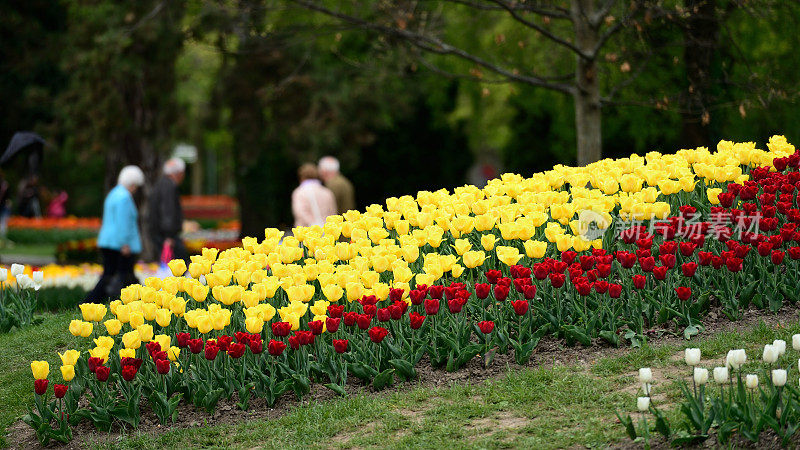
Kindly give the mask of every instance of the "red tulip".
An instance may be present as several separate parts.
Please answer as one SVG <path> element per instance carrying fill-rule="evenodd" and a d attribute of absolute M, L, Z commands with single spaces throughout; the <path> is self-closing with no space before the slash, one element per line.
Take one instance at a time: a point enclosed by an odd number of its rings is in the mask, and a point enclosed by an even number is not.
<path fill-rule="evenodd" d="M 374 343 L 378 343 L 382 342 L 384 338 L 388 335 L 388 330 L 378 326 L 376 326 L 371 328 L 368 332 L 370 338 Z"/>
<path fill-rule="evenodd" d="M 426 315 L 437 315 L 440 305 L 440 304 L 438 299 L 426 299 L 424 303 L 424 307 Z"/>
<path fill-rule="evenodd" d="M 222 335 L 217 338 L 217 346 L 223 351 L 227 351 L 229 346 L 232 342 L 232 336 Z"/>
<path fill-rule="evenodd" d="M 333 345 L 336 352 L 340 354 L 347 352 L 348 348 L 349 341 L 346 339 L 334 339 L 333 341 Z"/>
<path fill-rule="evenodd" d="M 771 261 L 774 265 L 778 265 L 782 264 L 785 256 L 785 252 L 777 250 L 773 250 L 771 253 Z"/>
<path fill-rule="evenodd" d="M 398 288 L 392 288 L 391 290 L 390 288 L 389 299 L 393 302 L 401 300 L 402 300 L 403 296 L 405 292 L 404 289 Z"/>
<path fill-rule="evenodd" d="M 463 304 L 460 299 L 452 299 L 447 302 L 448 308 L 450 312 L 450 313 L 455 314 L 462 312 Z"/>
<path fill-rule="evenodd" d="M 621 285 L 612 283 L 613 284 L 609 284 L 608 291 L 610 297 L 613 298 L 619 298 L 621 295 L 622 290 L 622 286 Z"/>
<path fill-rule="evenodd" d="M 310 321 L 308 324 L 310 331 L 315 335 L 321 335 L 323 331 L 324 327 L 324 322 L 320 320 L 316 320 L 314 321 Z"/>
<path fill-rule="evenodd" d="M 690 277 L 694 276 L 698 266 L 697 263 L 693 262 L 682 263 L 681 268 L 682 272 L 685 277 Z"/>
<path fill-rule="evenodd" d="M 357 319 L 359 315 L 357 312 L 347 312 L 343 314 L 344 325 L 349 327 L 355 325 L 357 321 Z"/>
<path fill-rule="evenodd" d="M 362 306 L 363 312 L 366 315 L 373 316 L 373 317 L 377 315 L 377 306 L 374 304 L 366 304 Z"/>
<path fill-rule="evenodd" d="M 251 338 L 249 342 L 249 346 L 251 353 L 256 354 L 261 354 L 263 351 L 263 341 L 260 339 L 253 339 Z"/>
<path fill-rule="evenodd" d="M 677 295 L 680 300 L 684 301 L 688 300 L 691 296 L 691 288 L 687 287 L 676 287 L 675 291 Z"/>
<path fill-rule="evenodd" d="M 287 346 L 284 342 L 272 339 L 271 339 L 267 347 L 269 354 L 273 356 L 279 356 L 283 353 Z M 296 338 L 294 335 L 290 338 Z M 298 347 L 299 349 L 299 342 Z"/>
<path fill-rule="evenodd" d="M 494 324 L 495 325 L 493 321 L 482 321 L 478 323 L 478 326 L 480 330 L 483 334 L 488 334 L 492 332 L 494 328 Z"/>
<path fill-rule="evenodd" d="M 191 335 L 188 333 L 182 332 L 176 334 L 176 338 L 177 346 L 180 348 L 186 348 L 188 345 L 190 338 L 191 340 Z"/>
<path fill-rule="evenodd" d="M 237 359 L 243 356 L 247 347 L 246 344 L 239 342 L 235 343 L 231 343 L 229 347 L 227 352 L 230 357 Z"/>
<path fill-rule="evenodd" d="M 283 337 L 288 336 L 291 330 L 292 325 L 288 322 L 275 322 L 271 324 L 272 332 L 274 336 L 279 337 Z"/>
<path fill-rule="evenodd" d="M 393 304 L 389 306 L 390 315 L 392 319 L 393 320 L 399 320 L 403 317 L 404 310 L 400 305 L 396 304 Z M 405 305 L 405 302 L 399 301 L 404 305 Z"/>
<path fill-rule="evenodd" d="M 341 319 L 340 318 L 328 317 L 326 320 L 326 326 L 327 332 L 332 333 L 333 333 L 337 332 L 340 326 Z"/>
<path fill-rule="evenodd" d="M 344 305 L 332 304 L 327 307 L 328 315 L 329 317 L 336 318 L 341 318 L 343 314 L 344 309 Z"/>
<path fill-rule="evenodd" d="M 565 284 L 566 278 L 564 274 L 560 273 L 552 273 L 549 275 L 550 283 L 551 281 L 551 286 L 555 288 L 559 288 L 563 286 Z"/>
<path fill-rule="evenodd" d="M 63 384 L 55 384 L 54 387 L 54 394 L 57 399 L 59 399 L 63 398 L 66 394 L 68 390 L 68 386 L 67 386 Z"/>
<path fill-rule="evenodd" d="M 491 289 L 491 285 L 487 283 L 480 283 L 475 285 L 475 289 L 476 297 L 482 300 L 487 298 L 489 294 Z"/>
<path fill-rule="evenodd" d="M 365 330 L 370 326 L 372 320 L 372 316 L 365 314 L 359 314 L 356 321 L 360 329 Z"/>
<path fill-rule="evenodd" d="M 205 348 L 204 358 L 212 362 L 215 359 L 219 351 L 219 347 L 213 344 L 207 344 Z"/>
<path fill-rule="evenodd" d="M 138 372 L 137 368 L 135 366 L 131 365 L 123 365 L 121 372 L 121 375 L 124 380 L 129 382 L 133 380 Z"/>
<path fill-rule="evenodd" d="M 500 284 L 496 284 L 494 288 L 494 296 L 496 300 L 501 301 L 505 300 L 508 296 L 509 292 L 509 288 Z"/>
<path fill-rule="evenodd" d="M 526 299 L 530 300 L 535 298 L 537 291 L 537 290 L 536 286 L 532 285 L 527 285 L 529 286 L 525 286 L 523 294 L 524 294 L 525 299 Z"/>
<path fill-rule="evenodd" d="M 45 394 L 46 393 L 49 381 L 46 379 L 36 379 L 34 382 L 34 389 L 36 394 L 41 396 Z"/>
<path fill-rule="evenodd" d="M 498 270 L 490 270 L 485 273 L 488 283 L 492 284 L 496 284 L 498 280 L 502 277 L 502 273 Z"/>
<path fill-rule="evenodd" d="M 645 286 L 647 281 L 645 276 L 640 274 L 637 274 L 632 277 L 633 284 L 636 289 L 643 289 Z"/>
<path fill-rule="evenodd" d="M 377 309 L 377 317 L 378 321 L 382 322 L 386 322 L 390 320 L 391 318 L 391 314 L 388 308 L 379 308 L 381 309 Z"/>
<path fill-rule="evenodd" d="M 422 290 L 417 289 L 410 291 L 410 294 L 409 294 L 411 301 L 413 305 L 421 305 L 424 299 L 427 294 L 425 290 Z"/>
<path fill-rule="evenodd" d="M 415 330 L 420 328 L 423 324 L 426 318 L 426 316 L 419 314 L 415 312 L 411 312 L 409 316 L 410 322 L 410 327 Z"/>
<path fill-rule="evenodd" d="M 299 350 L 301 344 L 299 339 L 297 335 L 293 335 L 288 337 L 289 346 L 294 350 Z M 269 345 L 268 348 L 269 350 Z"/>
<path fill-rule="evenodd" d="M 529 309 L 529 305 L 528 301 L 522 300 L 515 300 L 517 301 L 512 301 L 511 304 L 514 310 L 515 314 L 521 316 L 525 314 L 526 314 Z"/>
<path fill-rule="evenodd" d="M 164 375 L 168 373 L 169 373 L 170 367 L 170 361 L 168 360 L 157 360 L 156 363 L 156 368 L 158 373 Z M 242 345 L 243 347 L 243 344 L 236 344 L 238 345 Z"/>
<path fill-rule="evenodd" d="M 204 345 L 204 341 L 201 339 L 190 339 L 188 342 L 188 346 L 190 350 L 193 354 L 197 354 L 201 352 L 203 349 Z"/>
<path fill-rule="evenodd" d="M 95 373 L 97 380 L 101 382 L 106 382 L 108 379 L 110 375 L 110 368 L 105 366 L 100 366 L 96 368 Z"/>
<path fill-rule="evenodd" d="M 442 295 L 444 290 L 444 286 L 438 285 L 433 285 L 428 288 L 428 293 L 432 299 L 436 299 L 438 300 L 442 298 Z"/>

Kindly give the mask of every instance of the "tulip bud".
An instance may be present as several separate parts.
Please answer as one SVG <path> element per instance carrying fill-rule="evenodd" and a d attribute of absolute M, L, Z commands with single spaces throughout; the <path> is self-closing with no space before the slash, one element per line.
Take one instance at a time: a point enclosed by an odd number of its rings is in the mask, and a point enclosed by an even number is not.
<path fill-rule="evenodd" d="M 719 384 L 727 384 L 729 376 L 727 367 L 717 367 L 713 369 L 714 381 Z"/>
<path fill-rule="evenodd" d="M 695 367 L 693 375 L 694 380 L 697 385 L 703 385 L 707 383 L 709 376 L 708 369 Z"/>
<path fill-rule="evenodd" d="M 769 364 L 774 364 L 777 360 L 779 355 L 777 350 L 772 344 L 768 344 L 764 346 L 762 357 L 763 361 Z"/>
<path fill-rule="evenodd" d="M 638 378 L 639 376 L 639 382 L 643 384 L 647 384 L 652 382 L 653 380 L 652 370 L 649 368 L 640 368 Z"/>
<path fill-rule="evenodd" d="M 779 356 L 783 356 L 785 354 L 786 350 L 786 341 L 782 340 L 774 340 L 772 345 L 777 349 Z"/>
<path fill-rule="evenodd" d="M 637 407 L 640 412 L 645 412 L 649 410 L 650 401 L 650 397 L 638 397 L 637 400 Z"/>
<path fill-rule="evenodd" d="M 774 386 L 778 387 L 782 387 L 786 384 L 787 378 L 787 371 L 783 369 L 773 369 L 772 372 L 772 382 Z"/>
<path fill-rule="evenodd" d="M 701 355 L 701 350 L 698 348 L 687 348 L 685 351 L 685 360 L 686 364 L 693 367 L 700 363 Z"/>
<path fill-rule="evenodd" d="M 11 269 L 10 271 L 12 275 L 16 278 L 24 272 L 24 267 L 23 265 L 15 263 L 11 265 Z"/>
<path fill-rule="evenodd" d="M 746 377 L 746 387 L 750 389 L 755 389 L 758 385 L 758 376 L 753 374 L 748 374 Z"/>

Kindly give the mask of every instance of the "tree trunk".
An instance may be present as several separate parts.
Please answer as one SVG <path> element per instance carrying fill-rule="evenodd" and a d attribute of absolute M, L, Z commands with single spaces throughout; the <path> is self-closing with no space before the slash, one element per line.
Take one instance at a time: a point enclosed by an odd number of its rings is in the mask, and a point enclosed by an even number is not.
<path fill-rule="evenodd" d="M 691 148 L 710 145 L 710 117 L 707 107 L 711 102 L 712 68 L 714 54 L 718 46 L 719 26 L 716 8 L 716 0 L 685 0 L 684 5 L 690 15 L 685 23 L 684 32 L 684 59 L 688 85 L 681 114 L 682 122 L 681 142 L 684 147 Z"/>
<path fill-rule="evenodd" d="M 600 93 L 597 66 L 594 58 L 589 59 L 578 55 L 576 63 L 576 90 L 573 96 L 574 100 L 577 154 L 577 162 L 580 167 L 599 160 L 602 156 L 601 111 Z M 573 0 L 572 5 L 572 16 L 575 34 L 575 45 L 586 53 L 590 53 L 599 40 L 599 26 L 592 25 L 589 20 L 595 9 L 594 0 Z"/>

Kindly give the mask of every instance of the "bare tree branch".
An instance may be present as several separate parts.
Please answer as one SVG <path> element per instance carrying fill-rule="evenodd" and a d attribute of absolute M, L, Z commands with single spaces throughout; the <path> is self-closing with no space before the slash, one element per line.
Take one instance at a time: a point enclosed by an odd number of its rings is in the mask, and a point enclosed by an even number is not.
<path fill-rule="evenodd" d="M 310 10 L 315 11 L 363 28 L 384 34 L 402 38 L 417 47 L 432 53 L 443 55 L 452 55 L 482 67 L 506 78 L 533 86 L 545 88 L 571 95 L 575 92 L 575 86 L 570 84 L 551 82 L 544 78 L 533 75 L 524 75 L 499 66 L 489 61 L 443 41 L 435 37 L 422 34 L 407 30 L 372 23 L 360 18 L 326 8 L 310 0 L 289 0 Z"/>
<path fill-rule="evenodd" d="M 516 11 L 531 12 L 536 14 L 554 19 L 572 20 L 568 10 L 560 7 L 554 6 L 555 9 L 546 9 L 533 4 L 527 4 L 516 2 L 508 5 Z M 459 4 L 480 10 L 491 11 L 505 11 L 506 7 L 484 3 L 491 0 L 474 1 L 468 0 L 437 0 L 452 3 Z"/>
<path fill-rule="evenodd" d="M 511 5 L 503 0 L 489 0 L 506 10 L 515 20 L 530 28 L 531 28 L 554 42 L 563 46 L 575 53 L 580 57 L 584 59 L 590 59 L 594 58 L 594 55 L 587 54 L 572 43 L 555 35 L 543 27 L 522 17 Z"/>

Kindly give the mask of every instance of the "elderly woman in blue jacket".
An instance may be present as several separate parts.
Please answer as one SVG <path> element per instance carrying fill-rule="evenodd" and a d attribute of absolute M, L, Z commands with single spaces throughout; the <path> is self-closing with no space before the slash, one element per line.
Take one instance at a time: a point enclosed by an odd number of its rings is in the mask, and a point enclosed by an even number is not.
<path fill-rule="evenodd" d="M 118 184 L 109 192 L 104 201 L 102 223 L 97 241 L 97 245 L 101 252 L 103 263 L 103 272 L 96 286 L 86 297 L 85 302 L 102 302 L 107 301 L 109 297 L 116 297 L 124 286 L 138 282 L 133 272 L 136 258 L 142 250 L 142 246 L 138 226 L 138 211 L 132 195 L 143 185 L 145 180 L 144 175 L 139 167 L 130 165 L 123 168 L 118 177 Z"/>

